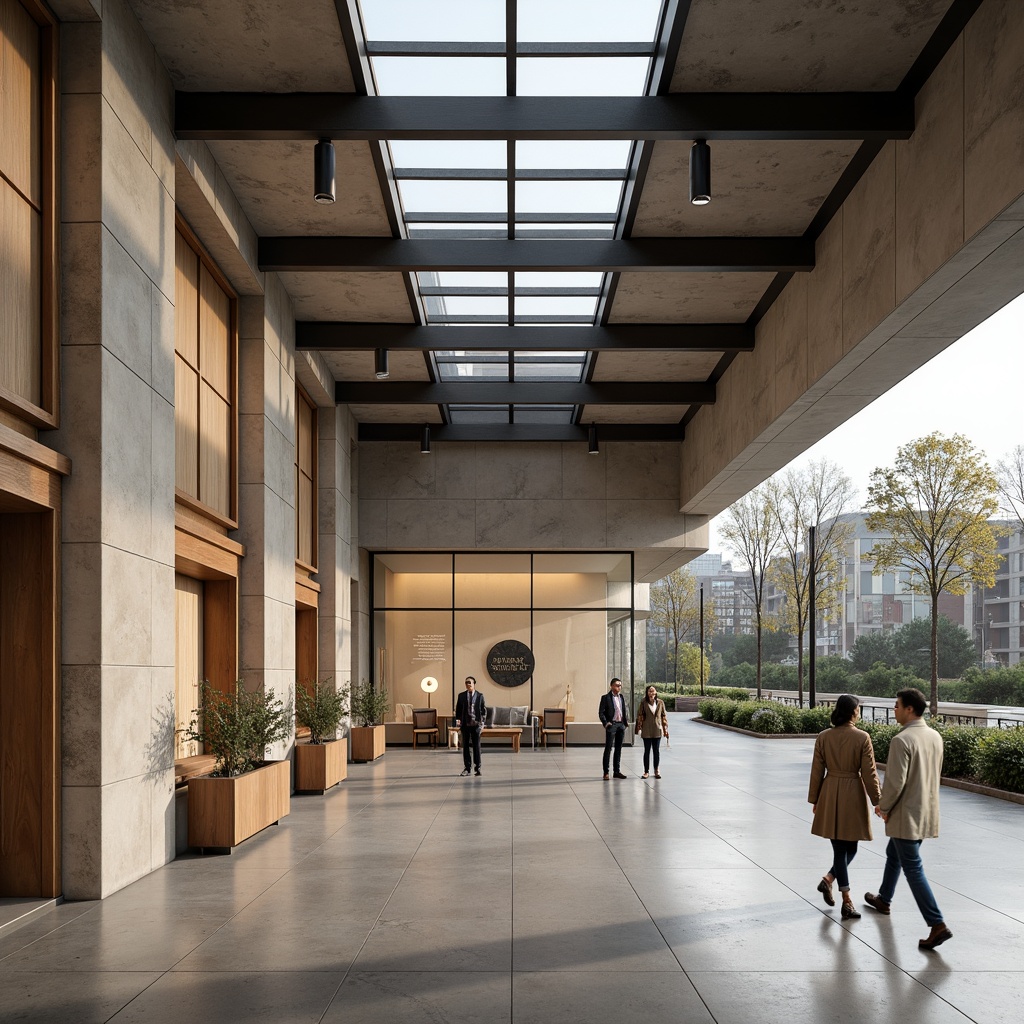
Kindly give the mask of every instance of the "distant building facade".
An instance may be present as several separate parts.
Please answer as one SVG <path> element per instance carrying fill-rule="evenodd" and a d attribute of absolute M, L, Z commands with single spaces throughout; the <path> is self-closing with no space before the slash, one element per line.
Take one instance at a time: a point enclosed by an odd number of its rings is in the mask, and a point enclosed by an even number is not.
<path fill-rule="evenodd" d="M 998 540 L 998 549 L 1003 558 L 997 571 L 995 585 L 991 588 L 974 588 L 970 602 L 973 618 L 972 631 L 982 664 L 1016 665 L 1021 663 L 1024 649 L 1024 533 L 1019 526 L 1003 522 L 1009 532 Z"/>

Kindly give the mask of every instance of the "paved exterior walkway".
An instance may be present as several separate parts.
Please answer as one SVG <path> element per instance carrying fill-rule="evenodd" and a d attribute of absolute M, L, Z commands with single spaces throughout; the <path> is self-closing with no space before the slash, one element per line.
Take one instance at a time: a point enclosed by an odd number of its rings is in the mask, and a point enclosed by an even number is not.
<path fill-rule="evenodd" d="M 1019 1022 L 1024 976 L 1024 807 L 944 788 L 942 836 L 923 845 L 926 868 L 954 938 L 932 954 L 916 948 L 927 929 L 901 880 L 890 919 L 871 914 L 847 924 L 824 905 L 814 886 L 830 863 L 828 843 L 810 835 L 806 787 L 812 741 L 761 741 L 712 729 L 675 714 L 672 747 L 663 757 L 664 780 L 640 780 L 641 750 L 623 751 L 628 780 L 602 782 L 599 749 L 485 751 L 483 778 L 462 778 L 459 752 L 393 749 L 375 765 L 353 766 L 348 780 L 325 797 L 294 797 L 290 816 L 227 856 L 184 857 L 100 903 L 64 904 L 0 932 L 0 1017 L 3 1021 L 118 1022 L 488 1022 L 609 1021 L 740 1024 Z M 878 889 L 885 840 L 877 833 L 852 866 L 854 894 Z"/>

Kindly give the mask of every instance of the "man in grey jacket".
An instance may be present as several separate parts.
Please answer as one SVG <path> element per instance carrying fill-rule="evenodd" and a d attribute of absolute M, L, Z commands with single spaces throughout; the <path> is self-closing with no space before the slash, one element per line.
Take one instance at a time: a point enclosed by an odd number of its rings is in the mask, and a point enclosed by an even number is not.
<path fill-rule="evenodd" d="M 865 893 L 865 901 L 879 913 L 888 916 L 900 872 L 904 874 L 923 917 L 931 927 L 930 936 L 919 941 L 919 948 L 931 950 L 952 937 L 952 932 L 946 925 L 924 871 L 920 855 L 921 842 L 926 838 L 937 837 L 939 830 L 939 791 L 943 753 L 942 737 L 927 725 L 922 718 L 927 701 L 919 689 L 910 688 L 899 691 L 896 698 L 894 714 L 902 730 L 891 740 L 880 801 L 874 812 L 883 819 L 889 840 L 882 883 L 878 894 Z"/>

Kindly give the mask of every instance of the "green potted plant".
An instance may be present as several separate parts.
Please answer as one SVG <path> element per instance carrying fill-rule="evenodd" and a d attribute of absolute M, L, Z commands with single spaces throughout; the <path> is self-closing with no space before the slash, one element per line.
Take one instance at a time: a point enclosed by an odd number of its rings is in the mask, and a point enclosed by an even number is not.
<path fill-rule="evenodd" d="M 310 729 L 308 740 L 295 743 L 295 791 L 322 793 L 347 777 L 347 739 L 336 739 L 337 728 L 348 713 L 349 687 L 336 687 L 329 678 L 318 682 L 298 683 L 296 687 L 295 715 L 298 726 Z"/>
<path fill-rule="evenodd" d="M 391 706 L 387 689 L 382 686 L 376 689 L 364 679 L 353 689 L 351 705 L 353 718 L 361 724 L 352 728 L 352 760 L 356 762 L 372 761 L 385 753 L 385 732 L 383 720 Z"/>
<path fill-rule="evenodd" d="M 287 761 L 265 761 L 269 745 L 291 736 L 292 707 L 276 697 L 273 690 L 247 690 L 239 679 L 231 692 L 222 692 L 205 680 L 201 685 L 201 708 L 196 710 L 186 733 L 188 738 L 202 744 L 205 753 L 212 754 L 216 760 L 213 773 L 188 781 L 188 840 L 190 846 L 200 848 L 232 848 L 290 812 L 290 766 Z"/>

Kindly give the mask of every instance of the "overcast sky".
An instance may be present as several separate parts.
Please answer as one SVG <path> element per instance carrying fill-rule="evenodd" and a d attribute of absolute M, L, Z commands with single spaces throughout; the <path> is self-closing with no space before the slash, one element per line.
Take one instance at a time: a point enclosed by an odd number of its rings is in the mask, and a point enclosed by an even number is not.
<path fill-rule="evenodd" d="M 1020 390 L 1024 375 L 1024 294 L 1006 306 L 809 449 L 790 465 L 802 466 L 812 459 L 826 458 L 843 466 L 858 490 L 859 500 L 864 502 L 871 470 L 893 464 L 898 447 L 934 431 L 965 434 L 988 458 L 991 465 L 1024 440 L 1024 394 Z M 716 529 L 716 521 L 712 521 L 710 551 L 724 551 Z"/>

